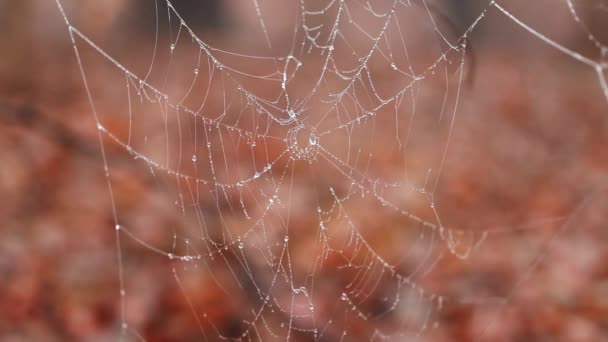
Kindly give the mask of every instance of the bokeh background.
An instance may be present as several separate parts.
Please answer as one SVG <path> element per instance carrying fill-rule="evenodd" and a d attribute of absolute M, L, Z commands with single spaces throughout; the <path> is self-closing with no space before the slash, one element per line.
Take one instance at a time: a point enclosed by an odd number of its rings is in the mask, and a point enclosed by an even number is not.
<path fill-rule="evenodd" d="M 265 285 L 273 275 L 260 250 L 288 248 L 293 268 L 292 279 L 310 289 L 310 277 L 317 285 L 313 299 L 316 312 L 267 310 L 256 334 L 246 335 L 249 340 L 289 340 L 364 341 L 381 338 L 376 329 L 390 334 L 385 339 L 399 341 L 608 341 L 608 188 L 608 103 L 595 70 L 548 45 L 492 7 L 468 36 L 466 55 L 448 56 L 456 64 L 466 61 L 461 85 L 454 66 L 447 81 L 429 76 L 396 119 L 364 122 L 350 137 L 341 132 L 319 141 L 339 157 L 358 148 L 373 155 L 372 164 L 354 162 L 352 167 L 383 180 L 412 184 L 387 194 L 408 211 L 432 223 L 436 206 L 446 227 L 458 227 L 466 243 L 477 247 L 462 261 L 429 228 L 382 208 L 376 199 L 357 193 L 346 174 L 332 171 L 319 160 L 303 167 L 280 161 L 241 202 L 276 235 L 260 240 L 246 240 L 245 255 L 236 240 L 229 240 L 214 257 L 192 262 L 171 259 L 152 249 L 196 256 L 185 238 L 201 226 L 192 212 L 203 212 L 212 228 L 208 238 L 217 242 L 226 230 L 240 236 L 253 227 L 238 208 L 239 196 L 232 192 L 222 204 L 203 186 L 200 196 L 186 204 L 173 202 L 187 191 L 183 184 L 131 156 L 116 141 L 103 137 L 114 196 L 108 190 L 96 125 L 65 22 L 54 0 L 0 1 L 0 341 L 112 341 L 117 340 L 180 341 L 238 339 L 248 326 L 247 319 L 265 301 L 248 279 Z M 72 24 L 138 76 L 151 70 L 149 81 L 176 99 L 188 89 L 198 52 L 188 35 L 183 34 L 175 54 L 169 54 L 170 40 L 175 38 L 176 22 L 169 26 L 165 1 L 66 1 L 61 1 Z M 167 123 L 167 113 L 148 103 L 129 116 L 124 75 L 80 41 L 83 64 L 102 124 L 124 142 L 134 121 L 132 144 L 160 163 L 175 158 L 189 159 L 198 141 L 177 129 L 208 126 L 198 120 Z M 191 29 L 213 47 L 255 55 L 285 55 L 293 39 L 294 23 L 287 14 L 299 10 L 297 1 L 259 0 L 272 46 L 267 47 L 253 2 L 174 0 L 173 4 Z M 521 20 L 565 47 L 598 62 L 608 63 L 606 45 L 595 46 L 588 33 L 608 45 L 608 3 L 604 1 L 572 1 L 586 28 L 574 21 L 566 1 L 504 1 L 499 2 Z M 432 60 L 436 26 L 455 40 L 479 18 L 488 1 L 427 1 L 438 22 L 431 26 L 422 1 L 406 10 L 421 21 L 403 19 L 411 37 L 412 65 L 426 65 Z M 363 240 L 403 274 L 414 274 L 415 288 L 401 292 L 379 264 L 358 253 Z M 258 192 L 287 171 L 292 180 L 274 189 L 285 204 L 267 217 L 256 202 L 266 198 Z M 327 250 L 318 239 L 320 220 L 328 223 L 332 241 L 352 238 L 352 222 L 360 236 L 353 245 L 337 244 L 319 268 L 310 269 Z M 246 179 L 252 158 L 236 150 L 220 152 L 237 171 L 224 175 L 226 180 Z M 351 295 L 347 301 L 364 314 L 382 312 L 400 298 L 405 308 L 377 319 L 359 319 L 339 297 L 346 291 Z M 380 63 L 374 66 L 374 78 L 387 89 L 403 86 L 394 70 Z M 460 88 L 460 101 L 453 127 L 440 113 L 447 83 L 452 106 L 454 91 Z M 203 116 L 226 110 L 225 99 L 229 87 L 220 86 L 211 91 Z M 261 164 L 284 150 L 284 146 L 265 143 L 266 155 L 251 146 L 245 148 Z M 251 71 L 268 67 L 254 59 L 225 57 L 236 70 Z M 277 308 L 293 298 L 288 288 L 279 286 L 270 291 Z M 343 204 L 349 219 L 328 209 L 335 203 L 329 188 L 348 198 Z M 278 92 L 264 81 L 249 81 L 248 87 L 269 98 Z M 291 83 L 294 98 L 309 88 L 315 78 L 299 77 Z M 122 260 L 118 262 L 113 200 L 118 210 L 118 221 L 129 233 L 120 233 Z M 410 133 L 406 156 L 393 139 L 395 130 Z M 318 70 L 324 60 L 317 54 L 304 55 L 300 60 Z M 346 257 L 370 268 L 363 276 L 343 264 Z M 440 177 L 428 169 L 437 170 L 452 126 L 449 149 Z M 281 218 L 290 215 L 288 246 L 283 240 Z M 433 202 L 416 188 L 436 183 Z M 210 176 L 209 166 L 188 171 L 203 179 Z M 125 301 L 120 299 L 119 264 L 124 276 Z M 201 68 L 201 78 L 218 85 L 219 80 Z M 237 127 L 265 127 L 262 122 L 242 122 Z M 354 282 L 363 294 L 359 299 L 348 284 Z M 193 102 L 206 92 L 195 85 Z M 219 133 L 208 139 L 219 150 Z M 374 19 L 359 22 L 373 30 Z M 320 1 L 305 1 L 309 7 L 322 6 Z M 128 323 L 127 334 L 121 334 L 121 323 Z M 271 134 L 281 135 L 281 129 L 273 126 Z M 377 279 L 378 285 L 369 289 L 370 279 Z M 155 12 L 163 13 L 157 26 Z M 284 328 L 293 321 L 297 329 Z"/>

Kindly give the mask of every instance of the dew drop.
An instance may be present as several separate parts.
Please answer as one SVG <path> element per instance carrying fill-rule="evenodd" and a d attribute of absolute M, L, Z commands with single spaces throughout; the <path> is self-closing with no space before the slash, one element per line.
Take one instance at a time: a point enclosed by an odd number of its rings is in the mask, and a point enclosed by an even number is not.
<path fill-rule="evenodd" d="M 192 155 L 192 161 L 195 162 L 197 161 L 197 156 L 196 155 Z"/>
<path fill-rule="evenodd" d="M 313 133 L 312 132 L 309 138 L 309 144 L 315 146 L 313 145 L 317 145 L 318 141 L 318 137 Z"/>

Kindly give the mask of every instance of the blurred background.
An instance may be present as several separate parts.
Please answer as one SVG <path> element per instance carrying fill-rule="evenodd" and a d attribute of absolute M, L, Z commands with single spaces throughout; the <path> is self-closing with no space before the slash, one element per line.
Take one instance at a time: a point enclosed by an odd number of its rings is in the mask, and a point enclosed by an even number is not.
<path fill-rule="evenodd" d="M 388 1 L 172 0 L 173 9 L 163 0 L 60 1 L 72 31 L 54 0 L 0 1 L 0 341 L 214 341 L 218 340 L 367 341 L 608 341 L 608 191 L 608 102 L 602 88 L 607 60 L 608 2 L 604 1 L 474 1 Z M 566 53 L 538 38 L 531 29 L 556 42 Z M 576 59 L 576 53 L 594 63 L 593 67 Z"/>

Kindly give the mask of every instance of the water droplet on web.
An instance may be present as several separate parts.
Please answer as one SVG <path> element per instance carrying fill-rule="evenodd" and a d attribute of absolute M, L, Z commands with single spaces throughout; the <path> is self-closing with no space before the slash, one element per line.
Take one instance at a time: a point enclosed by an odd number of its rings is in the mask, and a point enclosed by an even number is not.
<path fill-rule="evenodd" d="M 309 138 L 309 144 L 315 146 L 313 145 L 317 145 L 318 141 L 318 137 L 313 133 L 312 132 Z"/>
<path fill-rule="evenodd" d="M 175 48 L 175 44 L 171 44 L 170 48 L 171 50 L 171 52 L 173 52 Z"/>
<path fill-rule="evenodd" d="M 393 70 L 397 70 L 397 65 L 396 67 L 395 63 L 391 63 L 391 67 Z"/>
<path fill-rule="evenodd" d="M 167 255 L 170 260 L 172 260 L 174 257 L 175 256 L 171 253 L 168 253 Z"/>
<path fill-rule="evenodd" d="M 287 242 L 289 241 L 289 237 L 287 235 L 284 237 L 284 241 Z"/>
<path fill-rule="evenodd" d="M 342 301 L 347 301 L 348 298 L 347 297 L 346 293 L 342 293 L 341 298 Z"/>
<path fill-rule="evenodd" d="M 192 155 L 192 161 L 195 162 L 197 161 L 197 156 L 196 155 Z"/>
<path fill-rule="evenodd" d="M 194 69 L 194 74 L 197 75 L 199 74 L 199 69 Z"/>
<path fill-rule="evenodd" d="M 258 172 L 256 172 L 253 177 L 255 179 L 259 178 L 260 177 L 260 173 Z"/>

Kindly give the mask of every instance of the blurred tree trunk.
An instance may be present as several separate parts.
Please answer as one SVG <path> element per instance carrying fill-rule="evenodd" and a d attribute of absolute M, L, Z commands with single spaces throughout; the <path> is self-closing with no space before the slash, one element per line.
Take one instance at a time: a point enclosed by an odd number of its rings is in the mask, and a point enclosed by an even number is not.
<path fill-rule="evenodd" d="M 175 9 L 190 28 L 196 32 L 201 30 L 220 29 L 226 25 L 226 15 L 221 0 L 172 0 L 171 3 Z M 168 6 L 164 0 L 135 0 L 130 2 L 126 19 L 136 29 L 141 33 L 145 35 L 155 34 L 157 30 L 157 19 L 156 15 L 158 14 L 158 24 L 162 26 L 167 25 L 168 12 Z M 165 34 L 169 31 L 159 28 L 159 34 Z M 172 13 L 172 20 L 176 19 Z"/>
<path fill-rule="evenodd" d="M 442 0 L 441 8 L 445 8 L 448 17 L 452 20 L 458 31 L 458 35 L 460 35 L 467 30 L 479 15 L 481 11 L 481 5 L 478 0 Z"/>

